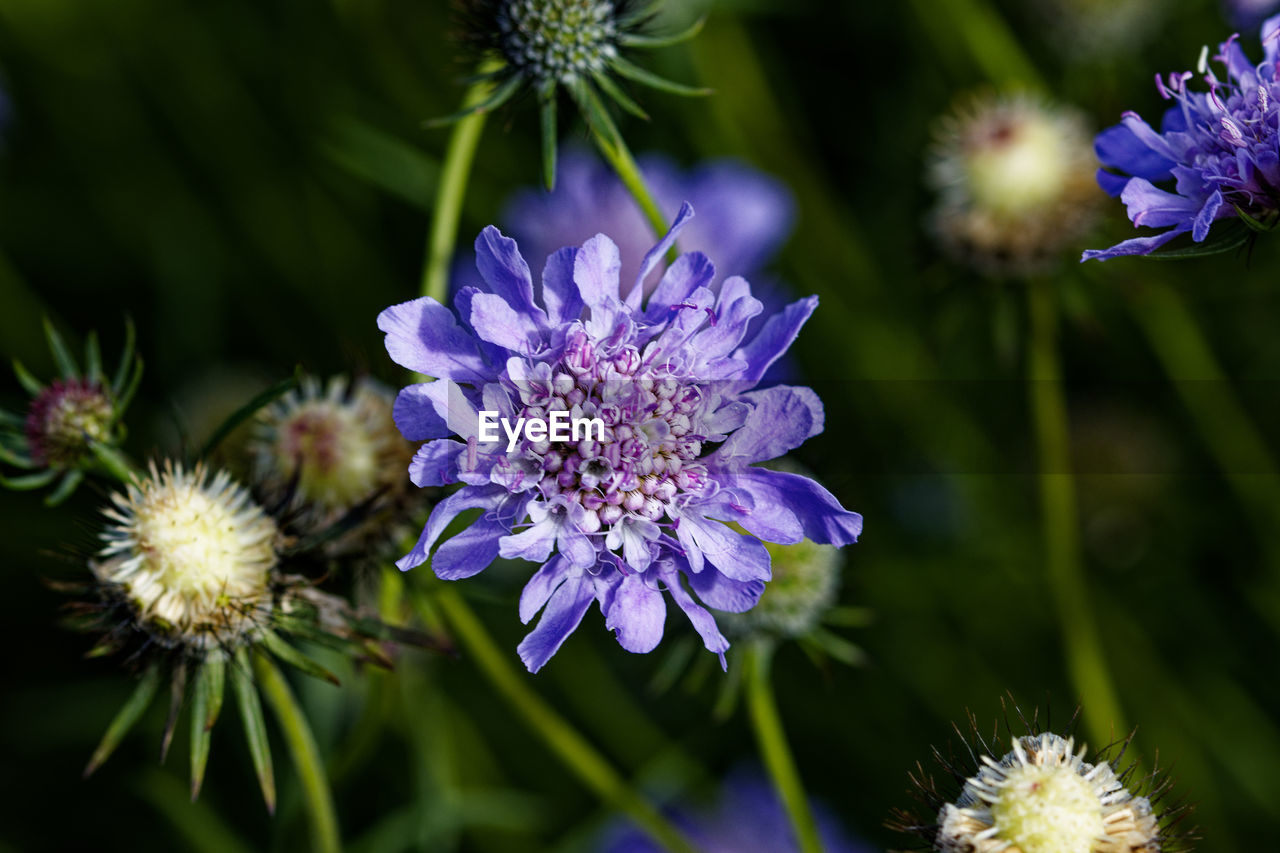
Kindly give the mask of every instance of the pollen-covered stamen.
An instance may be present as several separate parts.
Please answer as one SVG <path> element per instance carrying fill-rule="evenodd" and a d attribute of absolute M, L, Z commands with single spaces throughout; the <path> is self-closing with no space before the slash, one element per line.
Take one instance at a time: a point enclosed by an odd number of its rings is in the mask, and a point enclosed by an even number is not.
<path fill-rule="evenodd" d="M 568 412 L 571 417 L 597 417 L 604 427 L 570 441 L 527 441 L 500 463 L 499 478 L 512 490 L 536 486 L 543 499 L 562 497 L 584 509 L 579 526 L 585 533 L 600 533 L 611 550 L 638 552 L 637 535 L 647 540 L 656 537 L 661 526 L 673 524 L 682 503 L 703 492 L 709 479 L 700 458 L 708 432 L 703 426 L 707 403 L 702 392 L 668 372 L 646 364 L 632 345 L 611 349 L 584 336 L 572 338 L 562 361 L 549 371 L 532 368 L 516 388 L 522 406 L 516 416 L 542 419 L 555 412 Z"/>
<path fill-rule="evenodd" d="M 497 16 L 501 50 L 508 61 L 535 79 L 569 83 L 582 76 L 588 77 L 605 69 L 609 60 L 617 55 L 618 30 L 614 3 L 600 0 L 510 0 L 500 5 Z"/>
<path fill-rule="evenodd" d="M 32 461 L 54 468 L 72 467 L 89 451 L 90 442 L 106 440 L 114 408 L 100 384 L 83 379 L 55 380 L 32 400 L 25 424 L 25 431 Z"/>
<path fill-rule="evenodd" d="M 162 643 L 200 648 L 238 642 L 259 625 L 270 607 L 272 574 L 276 564 L 276 525 L 224 471 L 209 479 L 202 466 L 190 472 L 167 463 L 162 473 L 152 466 L 149 476 L 130 485 L 125 493 L 113 496 L 114 505 L 104 513 L 113 522 L 102 534 L 104 546 L 92 568 L 100 580 L 118 590 L 131 606 L 138 622 Z"/>
<path fill-rule="evenodd" d="M 986 756 L 978 773 L 967 780 L 957 803 L 945 805 L 938 819 L 937 849 L 946 853 L 1012 853 L 1148 853 L 1159 849 L 1159 827 L 1147 798 L 1131 794 L 1107 762 L 1092 764 L 1084 760 L 1084 749 L 1075 750 L 1074 740 L 1047 733 L 1014 739 L 1011 751 L 998 761 Z"/>

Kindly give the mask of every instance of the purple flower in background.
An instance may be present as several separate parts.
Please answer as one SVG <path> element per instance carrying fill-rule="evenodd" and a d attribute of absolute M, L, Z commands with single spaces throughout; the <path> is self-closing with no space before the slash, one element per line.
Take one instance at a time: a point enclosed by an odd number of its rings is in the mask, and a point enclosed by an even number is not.
<path fill-rule="evenodd" d="M 694 813 L 679 811 L 672 817 L 703 853 L 796 853 L 799 849 L 783 805 L 768 782 L 757 773 L 737 771 L 725 781 L 718 804 L 712 809 Z M 830 813 L 819 805 L 814 810 L 824 850 L 828 853 L 871 853 L 873 847 L 850 839 Z M 661 853 L 662 848 L 637 830 L 629 828 L 613 831 L 600 848 L 601 853 Z"/>
<path fill-rule="evenodd" d="M 1204 242 L 1214 221 L 1239 215 L 1256 228 L 1272 226 L 1280 214 L 1280 115 L 1280 17 L 1272 17 L 1262 27 L 1264 62 L 1252 65 L 1234 35 L 1221 45 L 1214 59 L 1226 68 L 1227 80 L 1220 80 L 1207 64 L 1207 48 L 1202 55 L 1199 71 L 1208 87 L 1206 92 L 1190 92 L 1186 85 L 1195 75 L 1190 71 L 1155 80 L 1161 96 L 1176 103 L 1164 115 L 1159 133 L 1133 111 L 1125 114 L 1122 123 L 1099 133 L 1095 145 L 1101 163 L 1122 173 L 1099 170 L 1098 183 L 1113 196 L 1120 196 L 1134 225 L 1166 229 L 1158 234 L 1130 239 L 1108 249 L 1085 251 L 1083 261 L 1149 253 L 1182 234 L 1190 233 L 1194 242 Z M 1155 185 L 1172 180 L 1172 192 Z"/>
<path fill-rule="evenodd" d="M 787 189 L 773 178 L 735 161 L 713 161 L 684 172 L 664 157 L 651 155 L 640 158 L 640 166 L 662 212 L 672 217 L 686 199 L 699 214 L 681 233 L 680 248 L 684 251 L 699 251 L 714 259 L 721 272 L 752 278 L 754 295 L 768 303 L 755 274 L 770 261 L 790 233 L 794 218 L 794 205 Z M 540 260 L 563 246 L 579 246 L 597 233 L 607 233 L 618 246 L 623 264 L 619 278 L 626 282 L 634 281 L 642 257 L 657 238 L 633 198 L 610 167 L 581 149 L 567 152 L 561 159 L 559 183 L 552 193 L 529 189 L 516 193 L 506 207 L 502 219 L 527 257 Z"/>
<path fill-rule="evenodd" d="M 522 621 L 543 617 L 518 648 L 531 672 L 544 665 L 596 601 L 624 649 L 648 653 L 662 640 L 667 594 L 692 622 L 708 649 L 722 656 L 728 644 L 705 607 L 741 613 L 754 605 L 772 573 L 763 541 L 849 544 L 861 531 L 861 516 L 845 510 L 830 493 L 806 477 L 754 467 L 800 445 L 823 428 L 823 406 L 811 389 L 787 386 L 757 389 L 762 374 L 788 348 L 817 304 L 815 297 L 799 300 L 768 319 L 754 335 L 746 327 L 762 309 L 744 278 L 730 277 L 713 294 L 714 266 L 701 252 L 686 253 L 667 269 L 646 299 L 639 284 L 660 262 L 693 212 L 686 203 L 666 237 L 643 256 L 630 287 L 621 291 L 619 248 L 602 233 L 548 257 L 538 290 L 515 241 L 488 226 L 475 242 L 482 285 L 460 288 L 452 312 L 429 296 L 388 308 L 378 318 L 390 356 L 403 366 L 441 380 L 406 387 L 396 400 L 394 417 L 410 441 L 424 441 L 408 472 L 418 487 L 464 484 L 435 508 L 416 546 L 397 563 L 404 570 L 430 559 L 437 576 L 450 580 L 474 576 L 499 556 L 541 563 L 519 601 Z M 532 430 L 509 437 L 508 429 L 534 420 L 553 426 L 558 413 L 600 423 L 567 441 Z M 436 547 L 448 524 L 468 508 L 483 511 L 470 527 Z M 504 424 L 497 439 L 481 425 L 483 411 Z"/>
<path fill-rule="evenodd" d="M 1280 8 L 1280 0 L 1223 0 L 1224 11 L 1228 20 L 1232 26 L 1242 29 L 1253 29 L 1266 18 Z"/>

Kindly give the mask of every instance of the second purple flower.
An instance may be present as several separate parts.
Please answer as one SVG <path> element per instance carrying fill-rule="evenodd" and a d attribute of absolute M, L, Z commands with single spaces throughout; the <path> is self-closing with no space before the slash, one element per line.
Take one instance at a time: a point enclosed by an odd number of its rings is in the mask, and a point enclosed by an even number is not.
<path fill-rule="evenodd" d="M 417 544 L 397 565 L 407 570 L 428 560 L 439 578 L 451 580 L 474 576 L 500 556 L 542 564 L 525 587 L 519 607 L 523 622 L 543 614 L 518 651 L 531 672 L 542 667 L 596 602 L 624 649 L 650 652 L 663 638 L 667 595 L 687 615 L 708 649 L 722 656 L 729 645 L 706 608 L 740 613 L 754 606 L 772 572 L 763 542 L 850 544 L 858 538 L 862 520 L 811 479 L 755 466 L 790 451 L 823 429 L 823 406 L 811 389 L 791 386 L 757 387 L 767 368 L 786 351 L 818 303 L 810 296 L 776 313 L 748 338 L 747 324 L 763 310 L 744 278 L 729 277 L 714 294 L 715 267 L 701 252 L 681 255 L 646 298 L 641 283 L 659 264 L 694 211 L 685 204 L 668 234 L 642 258 L 634 283 L 621 289 L 619 248 L 604 234 L 547 257 L 539 289 L 515 242 L 488 226 L 476 241 L 477 266 L 484 285 L 460 288 L 451 311 L 429 296 L 390 307 L 378 319 L 390 356 L 402 366 L 439 380 L 403 388 L 393 412 L 399 429 L 412 441 L 424 441 L 409 470 L 417 486 L 463 485 L 435 508 Z M 438 544 L 449 523 L 467 509 L 483 510 L 471 527 Z M 560 417 L 595 424 L 568 440 L 547 431 Z M 485 423 L 502 422 L 496 441 Z"/>

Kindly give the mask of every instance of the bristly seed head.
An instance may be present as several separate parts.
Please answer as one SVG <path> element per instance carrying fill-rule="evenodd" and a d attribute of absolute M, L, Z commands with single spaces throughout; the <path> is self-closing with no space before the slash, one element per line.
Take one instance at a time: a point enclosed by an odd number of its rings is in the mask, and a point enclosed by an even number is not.
<path fill-rule="evenodd" d="M 509 0 L 500 4 L 496 17 L 501 51 L 506 60 L 538 81 L 549 80 L 567 84 L 582 76 L 588 77 L 605 69 L 608 61 L 617 55 L 618 30 L 615 5 L 611 0 Z"/>
<path fill-rule="evenodd" d="M 25 423 L 25 431 L 32 460 L 52 468 L 72 468 L 88 454 L 90 442 L 104 440 L 108 437 L 113 411 L 112 403 L 100 384 L 81 378 L 56 380 L 42 390 L 32 401 Z"/>
<path fill-rule="evenodd" d="M 939 815 L 935 849 L 944 853 L 1151 853 L 1160 850 L 1158 822 L 1146 797 L 1132 795 L 1107 761 L 1092 764 L 1084 760 L 1085 749 L 1075 750 L 1074 740 L 1049 733 L 1012 739 L 1012 750 L 998 761 L 983 755 L 983 767 L 966 781 L 958 801 L 944 805 Z"/>
<path fill-rule="evenodd" d="M 931 227 L 947 253 L 986 272 L 1024 274 L 1039 270 L 1092 227 L 1102 196 L 1093 182 L 1097 164 L 1084 120 L 1076 111 L 1025 97 L 982 97 L 939 123 L 928 179 L 941 196 L 931 216 Z"/>
<path fill-rule="evenodd" d="M 224 471 L 210 477 L 202 465 L 189 472 L 167 461 L 161 473 L 153 464 L 148 475 L 112 497 L 114 505 L 104 512 L 112 523 L 101 535 L 105 544 L 92 568 L 99 580 L 117 590 L 131 605 L 136 621 L 163 645 L 203 649 L 239 645 L 250 640 L 254 628 L 270 613 L 278 531 L 276 525 Z"/>
<path fill-rule="evenodd" d="M 305 377 L 301 390 L 285 397 L 259 416 L 252 444 L 255 478 L 273 498 L 293 487 L 297 504 L 314 510 L 318 518 L 345 511 L 379 491 L 400 485 L 412 454 L 412 447 L 399 435 L 391 416 L 393 395 L 375 382 L 363 379 L 352 382 L 341 376 L 331 379 L 324 391 L 316 378 Z"/>

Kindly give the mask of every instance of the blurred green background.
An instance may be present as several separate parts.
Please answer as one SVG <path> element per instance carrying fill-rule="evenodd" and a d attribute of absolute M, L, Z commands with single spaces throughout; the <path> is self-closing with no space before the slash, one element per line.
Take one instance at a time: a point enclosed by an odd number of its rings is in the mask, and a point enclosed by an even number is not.
<path fill-rule="evenodd" d="M 987 280 L 945 262 L 921 225 L 931 199 L 921 172 L 932 121 L 966 91 L 1014 80 L 1005 35 L 1056 97 L 1081 107 L 1101 129 L 1126 109 L 1159 110 L 1151 73 L 1191 67 L 1201 46 L 1230 32 L 1210 0 L 1162 4 L 1160 37 L 1126 39 L 1113 55 L 1070 48 L 1035 3 L 937 0 L 884 4 L 800 0 L 672 4 L 679 19 L 712 9 L 705 31 L 691 43 L 652 54 L 648 67 L 717 89 L 711 100 L 691 102 L 644 92 L 652 122 L 622 121 L 634 151 L 662 150 L 687 165 L 709 156 L 736 155 L 789 184 L 800 218 L 775 270 L 799 293 L 818 293 L 823 304 L 797 343 L 800 361 L 827 404 L 827 431 L 797 454 L 867 524 L 863 541 L 848 550 L 841 602 L 871 608 L 875 624 L 844 633 L 867 650 L 867 666 L 817 668 L 794 646 L 776 660 L 780 704 L 807 785 L 848 827 L 877 847 L 909 843 L 880 828 L 891 807 L 909 804 L 907 774 L 968 710 L 994 720 L 1004 692 L 1066 720 L 1080 697 L 1065 673 L 1063 632 L 1044 570 L 1034 439 L 1027 410 L 1023 282 Z M 110 360 L 132 315 L 148 371 L 129 421 L 136 455 L 176 451 L 184 431 L 201 438 L 200 409 L 221 393 L 245 396 L 300 365 L 312 373 L 367 372 L 399 385 L 373 321 L 383 307 L 415 296 L 436 173 L 447 135 L 420 122 L 455 110 L 468 65 L 458 57 L 448 3 L 401 0 L 223 0 L 215 5 L 135 0 L 0 0 L 0 72 L 10 103 L 0 156 L 0 353 L 47 377 L 53 369 L 38 324 L 43 312 L 73 336 L 99 328 Z M 1272 452 L 1279 452 L 1280 248 L 1264 238 L 1251 253 L 1175 263 L 1130 260 L 1080 267 L 1069 251 L 1052 280 L 1066 312 L 1062 336 L 1089 603 L 1140 755 L 1172 767 L 1207 851 L 1254 849 L 1280 819 L 1280 687 L 1271 670 L 1280 642 L 1280 480 L 1220 411 L 1222 394 L 1234 394 Z M 86 488 L 56 513 L 28 494 L 0 493 L 4 683 L 0 698 L 0 843 L 15 849 L 300 849 L 307 839 L 294 778 L 275 738 L 283 805 L 273 821 L 264 812 L 235 719 L 219 726 L 203 798 L 186 804 L 185 741 L 158 767 L 159 706 L 97 776 L 81 782 L 82 765 L 131 685 L 116 661 L 83 660 L 88 641 L 55 625 L 61 600 L 41 579 L 75 577 L 93 546 L 103 491 Z M 344 690 L 296 679 L 332 766 L 344 835 L 356 850 L 576 850 L 608 816 L 502 704 L 469 662 L 408 652 L 394 677 L 349 672 Z M 648 657 L 623 653 L 594 611 L 534 684 L 602 750 L 660 796 L 691 797 L 754 752 L 743 714 L 713 720 L 716 674 L 652 690 L 667 645 Z M 489 123 L 463 213 L 463 243 L 496 217 L 508 193 L 537 179 L 536 113 L 526 102 Z M 1231 382 L 1172 363 L 1190 339 L 1167 323 L 1163 363 L 1150 324 L 1167 292 L 1182 300 Z M 518 576 L 497 572 L 465 589 L 514 661 Z M 1117 201 L 1089 248 L 1130 236 Z M 0 405 L 26 406 L 17 381 L 3 382 Z"/>

